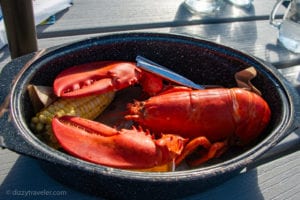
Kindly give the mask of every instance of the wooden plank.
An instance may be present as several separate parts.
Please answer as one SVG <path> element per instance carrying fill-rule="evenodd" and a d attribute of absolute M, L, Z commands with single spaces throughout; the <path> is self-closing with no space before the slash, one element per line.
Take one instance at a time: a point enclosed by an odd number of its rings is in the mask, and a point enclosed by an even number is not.
<path fill-rule="evenodd" d="M 197 37 L 215 42 L 237 49 L 255 56 L 263 60 L 274 64 L 279 68 L 283 68 L 291 66 L 300 63 L 300 54 L 295 54 L 290 52 L 283 47 L 277 40 L 278 30 L 269 24 L 269 20 L 264 20 L 260 21 L 256 21 L 238 22 L 215 24 L 211 24 L 174 27 L 170 28 L 170 33 L 178 33 L 192 36 Z"/>
<path fill-rule="evenodd" d="M 275 160 L 264 165 L 260 166 L 245 173 L 240 174 L 229 181 L 213 189 L 211 189 L 203 193 L 186 198 L 187 200 L 202 199 L 223 199 L 224 196 L 227 199 L 241 199 L 245 200 L 262 199 L 283 199 L 294 200 L 299 199 L 300 191 L 300 169 L 299 165 L 300 159 L 300 152 L 298 151 L 294 153 L 284 157 L 280 159 Z"/>
<path fill-rule="evenodd" d="M 139 30 L 129 31 L 122 31 L 117 33 L 126 32 L 152 32 L 165 33 L 180 34 L 198 38 L 207 40 L 222 44 L 242 51 L 248 53 L 273 64 L 278 68 L 286 68 L 300 63 L 300 54 L 294 54 L 285 49 L 277 40 L 277 36 L 278 32 L 276 28 L 272 27 L 266 19 L 261 21 L 253 21 L 239 22 L 215 24 L 188 25 L 184 26 L 159 28 Z M 116 33 L 115 31 L 111 32 L 94 34 L 88 34 L 72 36 L 39 39 L 38 42 L 39 49 L 51 47 L 81 40 L 91 37 Z M 0 52 L 0 71 L 2 66 L 6 64 L 10 60 L 8 48 L 6 47 Z"/>
<path fill-rule="evenodd" d="M 162 1 L 144 0 L 112 0 L 108 1 L 88 0 L 74 0 L 74 5 L 67 10 L 57 14 L 57 21 L 54 25 L 44 26 L 38 26 L 38 32 L 40 38 L 59 36 L 84 34 L 99 33 L 109 31 L 120 31 L 145 28 L 157 28 L 167 26 L 176 26 L 186 24 L 192 24 L 213 23 L 223 21 L 242 21 L 268 19 L 271 11 L 276 1 L 264 0 L 254 1 L 253 6 L 248 9 L 236 7 L 224 1 L 224 4 L 217 13 L 209 15 L 196 15 L 189 12 L 183 4 L 183 0 Z M 279 15 L 283 13 L 280 8 Z"/>
<path fill-rule="evenodd" d="M 299 55 L 290 53 L 277 43 L 277 30 L 269 25 L 267 18 L 276 0 L 254 0 L 255 8 L 249 11 L 227 5 L 216 15 L 210 16 L 190 15 L 181 4 L 184 0 L 160 1 L 117 0 L 105 1 L 87 0 L 83 1 L 74 0 L 74 6 L 66 11 L 59 13 L 57 22 L 53 25 L 38 27 L 39 37 L 39 48 L 47 48 L 87 38 L 93 36 L 126 31 L 144 32 L 148 31 L 189 35 L 193 37 L 197 37 L 223 44 L 243 51 L 258 57 L 273 64 L 282 69 L 281 71 L 299 90 L 299 67 L 289 67 L 299 64 Z M 243 173 L 220 186 L 187 198 L 188 199 L 220 199 L 225 196 L 229 199 L 298 199 L 300 191 L 300 173 L 299 164 L 300 160 L 299 145 L 299 130 L 291 134 L 258 161 L 259 167 L 252 166 Z M 65 199 L 99 199 L 73 190 L 58 183 L 42 171 L 34 159 L 25 156 L 21 156 L 8 150 L 0 150 L 0 199 L 19 199 L 20 195 L 14 195 L 9 192 L 20 191 L 66 191 L 64 196 L 42 196 L 43 200 L 56 198 Z M 7 47 L 0 51 L 0 72 L 5 64 L 10 60 L 8 48 Z M 216 24 L 216 19 L 223 23 Z"/>
<path fill-rule="evenodd" d="M 245 200 L 260 199 L 279 199 L 296 200 L 300 194 L 300 168 L 298 163 L 300 162 L 300 151 L 296 152 L 276 160 L 270 162 L 253 169 L 244 171 L 240 174 L 226 182 L 216 187 L 192 196 L 186 197 L 187 200 L 202 199 L 223 199 L 224 196 L 229 199 L 241 199 Z M 100 199 L 89 195 L 84 194 L 62 185 L 54 180 L 42 171 L 37 162 L 33 159 L 23 156 L 19 156 L 14 153 L 9 153 L 12 157 L 16 157 L 17 159 L 15 163 L 11 165 L 11 169 L 7 171 L 7 175 L 3 177 L 0 176 L 0 196 L 6 199 L 19 199 L 20 195 L 14 195 L 9 192 L 28 191 L 63 191 L 65 195 L 55 196 L 55 198 L 64 199 Z M 54 195 L 42 196 L 43 199 L 53 199 Z M 8 151 L 6 150 L 0 150 L 0 151 Z"/>
<path fill-rule="evenodd" d="M 125 32 L 153 32 L 164 33 L 179 34 L 194 37 L 211 41 L 237 49 L 255 56 L 274 65 L 279 68 L 286 68 L 300 63 L 300 54 L 294 54 L 285 49 L 277 40 L 277 36 L 278 32 L 276 28 L 272 27 L 266 19 L 261 21 L 253 21 L 239 22 L 215 24 L 188 25 L 184 26 L 160 28 L 116 32 L 118 33 Z M 96 34 L 82 35 L 63 37 L 39 39 L 39 48 L 48 48 L 48 47 L 80 40 L 95 36 L 117 33 L 113 32 L 100 33 Z"/>

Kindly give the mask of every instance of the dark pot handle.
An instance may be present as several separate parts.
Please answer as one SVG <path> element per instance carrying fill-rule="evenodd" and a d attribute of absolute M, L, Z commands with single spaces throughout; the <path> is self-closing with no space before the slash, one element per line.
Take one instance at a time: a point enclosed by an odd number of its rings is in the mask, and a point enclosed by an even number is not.
<path fill-rule="evenodd" d="M 292 118 L 293 123 L 290 127 L 289 129 L 284 136 L 280 138 L 280 140 L 284 139 L 286 137 L 291 133 L 296 130 L 300 128 L 300 78 L 298 78 L 298 76 L 300 77 L 300 65 L 283 69 L 278 69 L 276 68 L 271 64 L 259 58 L 256 57 L 254 58 L 261 62 L 268 66 L 268 67 L 277 78 L 277 79 L 282 81 L 284 89 L 287 91 L 287 95 L 291 100 L 293 104 L 292 116 L 294 116 L 293 120 Z"/>
<path fill-rule="evenodd" d="M 296 119 L 298 126 L 296 127 L 300 127 L 300 65 L 296 65 L 298 66 L 294 66 L 287 68 L 279 69 L 279 71 L 286 80 L 287 80 L 287 84 L 291 87 L 290 91 L 294 94 L 295 108 L 295 113 Z"/>
<path fill-rule="evenodd" d="M 23 137 L 18 131 L 11 119 L 10 112 L 10 92 L 16 78 L 20 75 L 37 59 L 43 55 L 46 51 L 46 49 L 42 49 L 42 50 L 17 58 L 13 60 L 6 65 L 5 65 L 0 74 L 0 78 L 2 85 L 0 92 L 0 125 L 1 129 L 0 130 L 0 146 L 3 148 L 7 148 L 16 152 L 28 155 L 34 155 L 33 149 L 31 145 L 27 144 L 25 139 Z"/>
<path fill-rule="evenodd" d="M 273 72 L 284 84 L 285 90 L 287 90 L 289 97 L 293 103 L 293 107 L 291 115 L 295 117 L 290 120 L 290 124 L 283 134 L 282 134 L 276 139 L 276 143 L 272 144 L 274 146 L 269 149 L 270 151 L 267 152 L 248 166 L 247 169 L 251 169 L 268 162 L 279 158 L 286 155 L 294 152 L 300 149 L 300 136 L 298 132 L 297 132 L 300 127 L 300 81 L 298 77 L 300 74 L 300 65 L 298 66 L 279 70 L 277 69 L 269 63 L 260 59 L 257 59 L 269 66 Z"/>
<path fill-rule="evenodd" d="M 290 133 L 300 128 L 300 78 L 299 80 L 300 74 L 300 65 L 298 66 L 296 66 L 278 70 L 282 76 L 283 78 L 282 80 L 285 82 L 286 88 L 289 92 L 293 101 L 294 105 L 293 106 L 294 123 L 292 127 L 291 125 L 290 132 Z"/>

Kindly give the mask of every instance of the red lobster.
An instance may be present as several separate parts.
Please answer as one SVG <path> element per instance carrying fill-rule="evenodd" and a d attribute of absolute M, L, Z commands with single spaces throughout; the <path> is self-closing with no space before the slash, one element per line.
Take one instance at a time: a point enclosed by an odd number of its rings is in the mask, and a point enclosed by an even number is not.
<path fill-rule="evenodd" d="M 58 96 L 67 97 L 72 97 L 103 93 L 112 90 L 118 90 L 139 82 L 147 92 L 155 95 L 144 101 L 137 101 L 128 104 L 128 113 L 124 118 L 137 122 L 140 128 L 126 129 L 117 130 L 100 123 L 75 117 L 54 118 L 52 124 L 54 133 L 62 147 L 71 154 L 86 160 L 108 166 L 129 169 L 140 169 L 149 168 L 166 164 L 174 160 L 179 164 L 192 153 L 194 158 L 189 162 L 193 167 L 222 154 L 232 145 L 246 145 L 255 140 L 263 131 L 270 121 L 271 111 L 265 100 L 257 94 L 238 88 L 227 89 L 223 88 L 196 90 L 184 87 L 175 87 L 164 91 L 161 78 L 143 71 L 130 62 L 120 62 L 106 61 L 81 65 L 69 68 L 59 74 L 54 83 L 54 91 Z"/>

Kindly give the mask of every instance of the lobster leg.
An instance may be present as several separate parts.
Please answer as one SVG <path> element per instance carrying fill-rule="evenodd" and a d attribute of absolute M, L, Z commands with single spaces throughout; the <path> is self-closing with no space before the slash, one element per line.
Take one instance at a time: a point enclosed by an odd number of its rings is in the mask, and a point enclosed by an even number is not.
<path fill-rule="evenodd" d="M 101 123 L 77 117 L 64 116 L 59 118 L 55 117 L 52 122 L 53 131 L 59 143 L 66 151 L 75 156 L 88 161 L 112 167 L 116 167 L 126 169 L 144 169 L 167 164 L 173 161 L 182 151 L 186 140 L 179 136 L 173 135 L 163 135 L 160 139 L 154 140 L 150 134 L 142 130 L 134 129 L 130 130 L 126 129 L 117 130 Z"/>
<path fill-rule="evenodd" d="M 191 160 L 187 161 L 190 166 L 193 167 L 198 166 L 203 163 L 204 163 L 213 158 L 218 157 L 227 150 L 227 142 L 228 141 L 211 143 L 206 137 L 202 136 L 194 139 L 189 142 L 185 147 L 183 151 L 176 159 L 176 164 L 178 165 L 179 164 L 186 158 L 191 154 L 195 154 L 196 151 L 197 155 Z M 201 151 L 197 153 L 197 149 L 200 148 L 201 146 L 204 150 Z"/>

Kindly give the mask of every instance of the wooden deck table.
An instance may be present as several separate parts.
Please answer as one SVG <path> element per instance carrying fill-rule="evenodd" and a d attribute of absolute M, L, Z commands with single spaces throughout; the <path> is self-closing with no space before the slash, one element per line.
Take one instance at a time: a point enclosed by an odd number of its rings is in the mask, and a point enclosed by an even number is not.
<path fill-rule="evenodd" d="M 277 38 L 278 31 L 269 24 L 269 15 L 276 0 L 254 0 L 253 5 L 247 9 L 233 6 L 225 1 L 223 6 L 219 12 L 208 16 L 191 14 L 183 5 L 183 0 L 145 0 L 141 1 L 137 0 L 74 0 L 73 6 L 66 10 L 56 14 L 56 23 L 52 25 L 41 25 L 37 27 L 38 43 L 39 49 L 51 47 L 95 36 L 124 32 L 155 32 L 181 34 L 208 40 L 232 47 L 253 55 L 276 66 L 300 92 L 300 55 L 289 52 L 278 43 Z M 300 131 L 296 130 L 256 162 L 257 167 L 250 167 L 239 175 L 218 186 L 195 195 L 186 197 L 186 199 L 258 199 L 288 199 L 293 200 L 300 199 Z M 43 172 L 38 164 L 34 159 L 20 155 L 6 149 L 0 149 L 0 199 L 99 199 L 92 196 L 78 192 L 57 182 Z M 6 46 L 0 52 L 0 74 L 2 69 L 10 60 L 9 50 Z M 26 196 L 26 191 L 46 191 L 33 196 Z M 281 8 L 277 18 L 282 17 L 285 9 Z"/>

